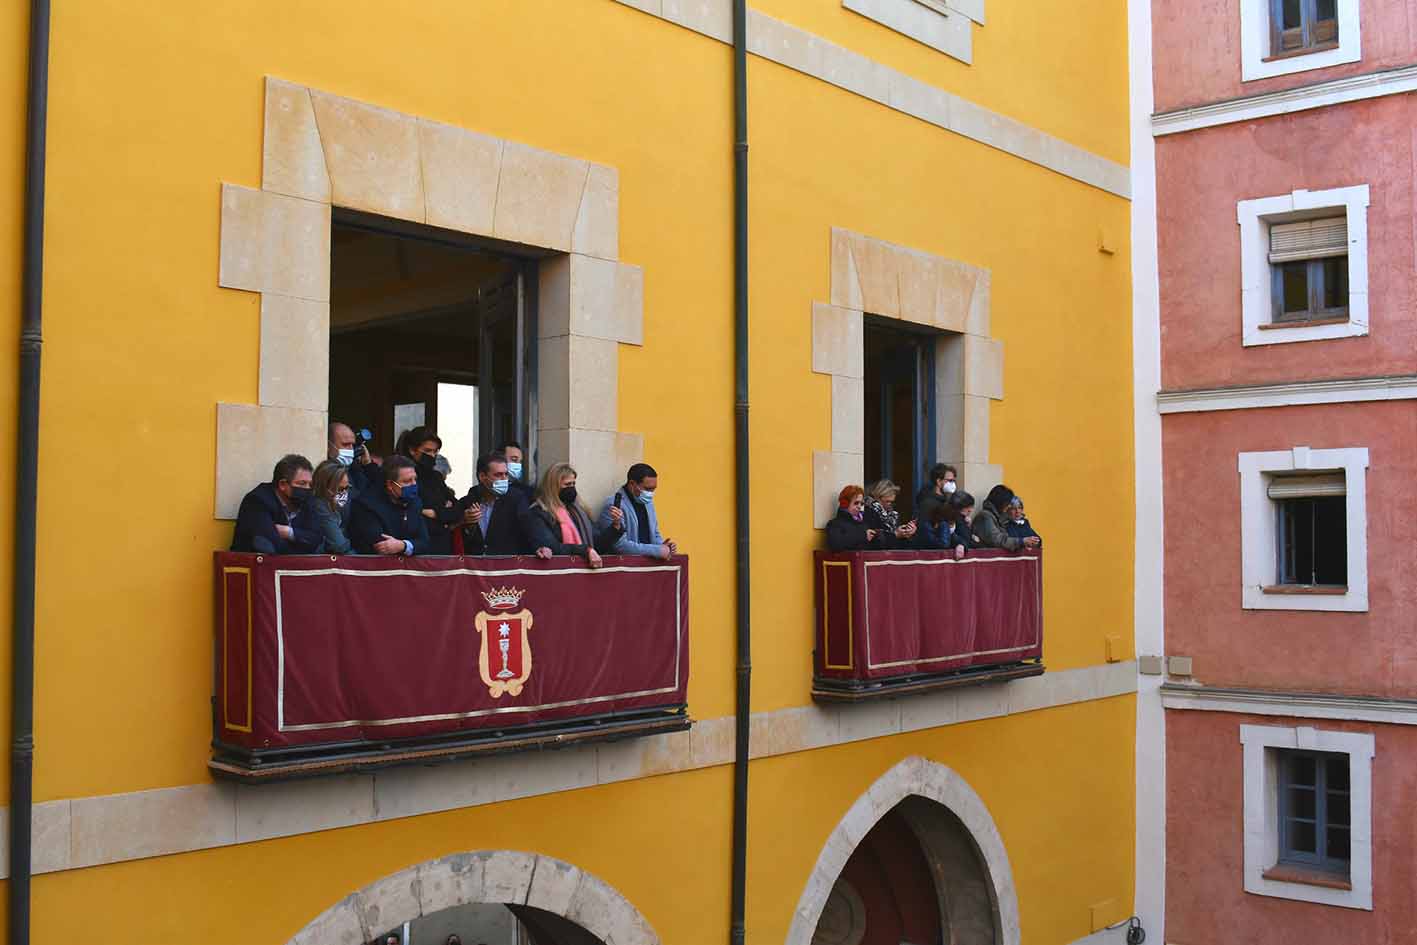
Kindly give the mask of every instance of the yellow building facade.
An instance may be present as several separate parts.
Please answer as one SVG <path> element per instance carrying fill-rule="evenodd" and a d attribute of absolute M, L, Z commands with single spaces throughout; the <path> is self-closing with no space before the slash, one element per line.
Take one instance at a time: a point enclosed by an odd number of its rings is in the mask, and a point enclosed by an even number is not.
<path fill-rule="evenodd" d="M 443 0 L 404 6 L 323 2 L 161 5 L 55 3 L 50 57 L 36 633 L 33 942 L 91 936 L 131 943 L 349 941 L 374 934 L 450 902 L 541 902 L 609 942 L 711 943 L 729 939 L 734 688 L 733 228 L 731 6 L 723 0 Z M 840 867 L 880 813 L 913 796 L 941 805 L 967 829 L 990 878 L 995 937 L 958 940 L 1070 944 L 1131 915 L 1133 894 L 1132 413 L 1125 8 L 1121 3 L 757 0 L 748 19 L 753 704 L 745 924 L 748 943 L 810 943 Z M 692 563 L 689 731 L 602 745 L 262 785 L 215 782 L 210 774 L 213 551 L 230 544 L 235 503 L 288 450 L 323 458 L 343 269 L 330 236 L 349 212 L 537 249 L 539 466 L 569 458 L 596 499 L 609 494 L 628 461 L 646 459 L 660 471 L 659 515 Z M 872 465 L 862 333 L 892 320 L 932 331 L 942 349 L 930 443 L 980 498 L 1000 478 L 1019 489 L 1048 545 L 1043 611 L 1047 673 L 1035 678 L 846 706 L 813 703 L 813 555 L 841 485 L 862 480 Z M 18 338 L 27 11 L 0 12 L 4 150 L 0 154 L 0 314 Z M 0 428 L 14 436 L 14 372 L 7 367 Z"/>

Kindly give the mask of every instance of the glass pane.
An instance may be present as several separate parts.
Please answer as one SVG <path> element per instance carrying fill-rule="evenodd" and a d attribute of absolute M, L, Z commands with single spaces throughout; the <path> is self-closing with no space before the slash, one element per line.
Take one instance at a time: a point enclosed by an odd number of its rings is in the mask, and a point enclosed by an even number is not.
<path fill-rule="evenodd" d="M 1316 792 L 1310 788 L 1291 788 L 1288 794 L 1288 803 L 1287 814 L 1291 817 L 1313 819 L 1316 815 Z"/>
<path fill-rule="evenodd" d="M 1349 796 L 1345 793 L 1329 792 L 1327 796 L 1327 822 L 1331 825 L 1346 827 L 1350 824 L 1350 803 Z"/>
<path fill-rule="evenodd" d="M 1312 28 L 1312 44 L 1317 44 L 1335 43 L 1338 38 L 1338 26 L 1336 16 L 1336 0 L 1316 0 L 1316 20 Z"/>
<path fill-rule="evenodd" d="M 1327 833 L 1327 856 L 1331 859 L 1346 860 L 1350 859 L 1350 837 L 1348 828 L 1338 827 L 1329 827 Z"/>
<path fill-rule="evenodd" d="M 1289 755 L 1288 762 L 1287 779 L 1289 784 L 1295 786 L 1315 786 L 1316 770 L 1316 759 L 1309 755 Z"/>
<path fill-rule="evenodd" d="M 1294 313 L 1308 313 L 1309 306 L 1308 263 L 1303 261 L 1283 263 L 1281 269 L 1282 311 L 1287 314 Z"/>
<path fill-rule="evenodd" d="M 1337 0 L 1317 0 L 1316 4 L 1317 18 L 1320 22 L 1327 20 L 1336 20 L 1336 6 Z"/>
<path fill-rule="evenodd" d="M 1346 308 L 1348 304 L 1348 260 L 1345 256 L 1327 259 L 1323 261 L 1324 308 L 1330 310 Z"/>
<path fill-rule="evenodd" d="M 1315 824 L 1298 821 L 1287 821 L 1287 849 L 1291 852 L 1317 854 Z"/>
<path fill-rule="evenodd" d="M 1340 790 L 1345 791 L 1349 789 L 1349 772 L 1348 757 L 1344 755 L 1327 759 L 1326 764 L 1327 787 L 1331 790 Z"/>
<path fill-rule="evenodd" d="M 1286 30 L 1302 28 L 1302 0 L 1282 0 L 1281 7 L 1281 29 Z"/>
<path fill-rule="evenodd" d="M 1317 584 L 1342 586 L 1347 584 L 1346 548 L 1346 498 L 1338 496 L 1313 498 L 1313 522 L 1311 551 L 1313 564 L 1312 580 Z M 1346 762 L 1344 762 L 1344 775 L 1346 778 Z"/>

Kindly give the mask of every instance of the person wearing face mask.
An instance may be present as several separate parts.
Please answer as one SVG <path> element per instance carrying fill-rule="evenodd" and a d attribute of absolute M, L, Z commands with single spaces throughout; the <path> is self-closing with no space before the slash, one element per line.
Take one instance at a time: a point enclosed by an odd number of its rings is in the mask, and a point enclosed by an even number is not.
<path fill-rule="evenodd" d="M 1015 496 L 1012 490 L 1004 484 L 998 484 L 991 490 L 972 523 L 976 537 L 983 546 L 1011 551 L 1037 548 L 1041 540 L 1036 536 L 1019 538 L 1010 535 L 1007 528 L 1008 521 L 1007 510 Z"/>
<path fill-rule="evenodd" d="M 867 526 L 864 520 L 865 498 L 864 489 L 858 485 L 846 485 L 839 494 L 838 511 L 825 529 L 829 550 L 836 552 L 879 550 L 880 532 Z"/>
<path fill-rule="evenodd" d="M 949 503 L 955 511 L 955 531 L 966 548 L 978 548 L 982 545 L 974 532 L 972 524 L 974 513 L 975 500 L 971 493 L 964 491 L 957 491 L 949 496 Z"/>
<path fill-rule="evenodd" d="M 230 551 L 275 554 L 311 554 L 321 551 L 321 535 L 307 507 L 312 490 L 312 466 L 308 459 L 295 453 L 283 457 L 275 465 L 271 481 L 257 486 L 246 495 L 241 502 Z"/>
<path fill-rule="evenodd" d="M 379 480 L 379 470 L 377 464 L 373 463 L 367 447 L 363 445 L 356 449 L 356 437 L 352 428 L 344 423 L 335 421 L 330 423 L 328 428 L 327 459 L 338 462 L 349 469 L 350 485 L 353 490 L 351 500 L 357 497 L 358 493 L 377 485 Z"/>
<path fill-rule="evenodd" d="M 537 557 L 545 559 L 558 555 L 584 557 L 592 568 L 600 568 L 602 560 L 596 548 L 596 534 L 589 514 L 580 503 L 576 486 L 578 473 L 567 463 L 555 463 L 544 472 L 536 491 L 535 498 L 523 514 L 523 528 Z"/>
<path fill-rule="evenodd" d="M 517 441 L 508 441 L 498 449 L 507 459 L 508 473 L 511 491 L 520 493 L 523 499 L 529 504 L 534 499 L 534 489 L 528 484 L 530 470 L 525 467 L 525 450 Z"/>
<path fill-rule="evenodd" d="M 430 553 L 428 530 L 422 513 L 416 472 L 411 462 L 403 456 L 390 456 L 382 465 L 382 487 L 364 492 L 357 498 L 350 513 L 348 531 L 356 554 L 399 555 L 422 555 Z"/>
<path fill-rule="evenodd" d="M 313 494 L 307 503 L 312 514 L 312 519 L 323 537 L 323 552 L 331 554 L 349 554 L 353 548 L 346 532 L 350 506 L 350 492 L 348 468 L 336 460 L 326 460 L 315 468 L 312 485 Z"/>
<path fill-rule="evenodd" d="M 657 472 L 648 464 L 636 463 L 629 468 L 625 485 L 606 501 L 597 524 L 610 546 L 611 553 L 629 555 L 644 555 L 665 560 L 677 552 L 677 545 L 672 540 L 662 537 L 653 501 L 658 484 Z"/>
<path fill-rule="evenodd" d="M 422 514 L 425 518 L 430 544 L 429 554 L 448 555 L 453 553 L 452 532 L 463 524 L 463 508 L 453 491 L 447 486 L 445 476 L 437 470 L 436 458 L 443 442 L 430 427 L 420 426 L 407 431 L 400 439 L 398 452 L 414 463 L 422 508 Z"/>
<path fill-rule="evenodd" d="M 522 528 L 522 516 L 527 504 L 520 492 L 512 490 L 505 456 L 497 451 L 477 459 L 477 482 L 462 501 L 463 514 L 462 535 L 466 554 L 492 556 L 511 556 L 530 553 Z"/>
<path fill-rule="evenodd" d="M 915 497 L 915 505 L 918 509 L 929 500 L 948 501 L 958 488 L 956 468 L 951 465 L 943 463 L 937 463 L 929 469 L 928 480 Z"/>

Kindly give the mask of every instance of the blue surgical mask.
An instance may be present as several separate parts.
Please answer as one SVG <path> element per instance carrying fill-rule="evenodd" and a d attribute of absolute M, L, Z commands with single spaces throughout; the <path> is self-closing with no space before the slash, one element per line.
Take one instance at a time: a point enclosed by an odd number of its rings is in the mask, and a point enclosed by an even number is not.
<path fill-rule="evenodd" d="M 402 486 L 400 492 L 401 498 L 405 501 L 413 501 L 419 499 L 419 488 L 417 483 Z"/>
<path fill-rule="evenodd" d="M 641 501 L 648 503 L 652 502 L 654 497 L 654 490 L 641 490 L 639 497 Z"/>
<path fill-rule="evenodd" d="M 507 466 L 508 474 L 511 479 L 520 480 L 523 472 L 523 464 L 520 462 L 514 462 L 508 461 Z"/>
<path fill-rule="evenodd" d="M 354 462 L 354 451 L 351 447 L 347 449 L 339 449 L 337 452 L 337 460 L 341 465 L 348 466 Z"/>
<path fill-rule="evenodd" d="M 493 480 L 492 485 L 492 491 L 499 496 L 504 495 L 508 492 L 511 480 L 503 479 L 501 480 Z"/>

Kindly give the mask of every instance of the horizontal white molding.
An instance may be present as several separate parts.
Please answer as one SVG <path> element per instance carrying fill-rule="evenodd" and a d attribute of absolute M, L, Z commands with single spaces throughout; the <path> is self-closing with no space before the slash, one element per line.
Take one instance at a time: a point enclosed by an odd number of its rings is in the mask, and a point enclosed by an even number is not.
<path fill-rule="evenodd" d="M 1122 198 L 1130 199 L 1131 183 L 1129 168 L 1016 120 L 908 76 L 902 72 L 801 29 L 751 9 L 746 30 L 749 53 L 853 93 L 890 108 Z M 622 4 L 719 41 L 730 44 L 732 19 L 730 0 L 616 0 Z"/>
<path fill-rule="evenodd" d="M 1417 64 L 1390 70 L 1333 80 L 1295 88 L 1243 97 L 1157 114 L 1152 117 L 1153 134 L 1158 137 L 1231 123 L 1242 122 L 1355 101 L 1417 91 Z"/>
<path fill-rule="evenodd" d="M 617 742 L 282 783 L 242 785 L 220 782 L 46 802 L 34 805 L 32 838 L 34 872 L 47 873 L 254 842 L 472 807 L 733 763 L 734 717 L 726 716 L 694 723 L 692 730 Z M 802 706 L 752 715 L 750 736 L 751 758 L 758 759 L 1125 695 L 1137 691 L 1135 660 L 1047 673 L 1030 678 L 904 697 L 861 705 Z M 0 878 L 8 874 L 7 816 L 0 816 Z"/>
<path fill-rule="evenodd" d="M 1395 400 L 1417 399 L 1417 375 L 1397 375 L 1346 379 L 1330 379 L 1238 387 L 1161 391 L 1156 395 L 1159 413 L 1164 414 Z"/>
<path fill-rule="evenodd" d="M 1397 725 L 1417 725 L 1417 700 L 1316 693 L 1299 693 L 1167 683 L 1161 687 L 1162 703 L 1166 709 L 1207 711 L 1343 721 L 1357 721 Z"/>

